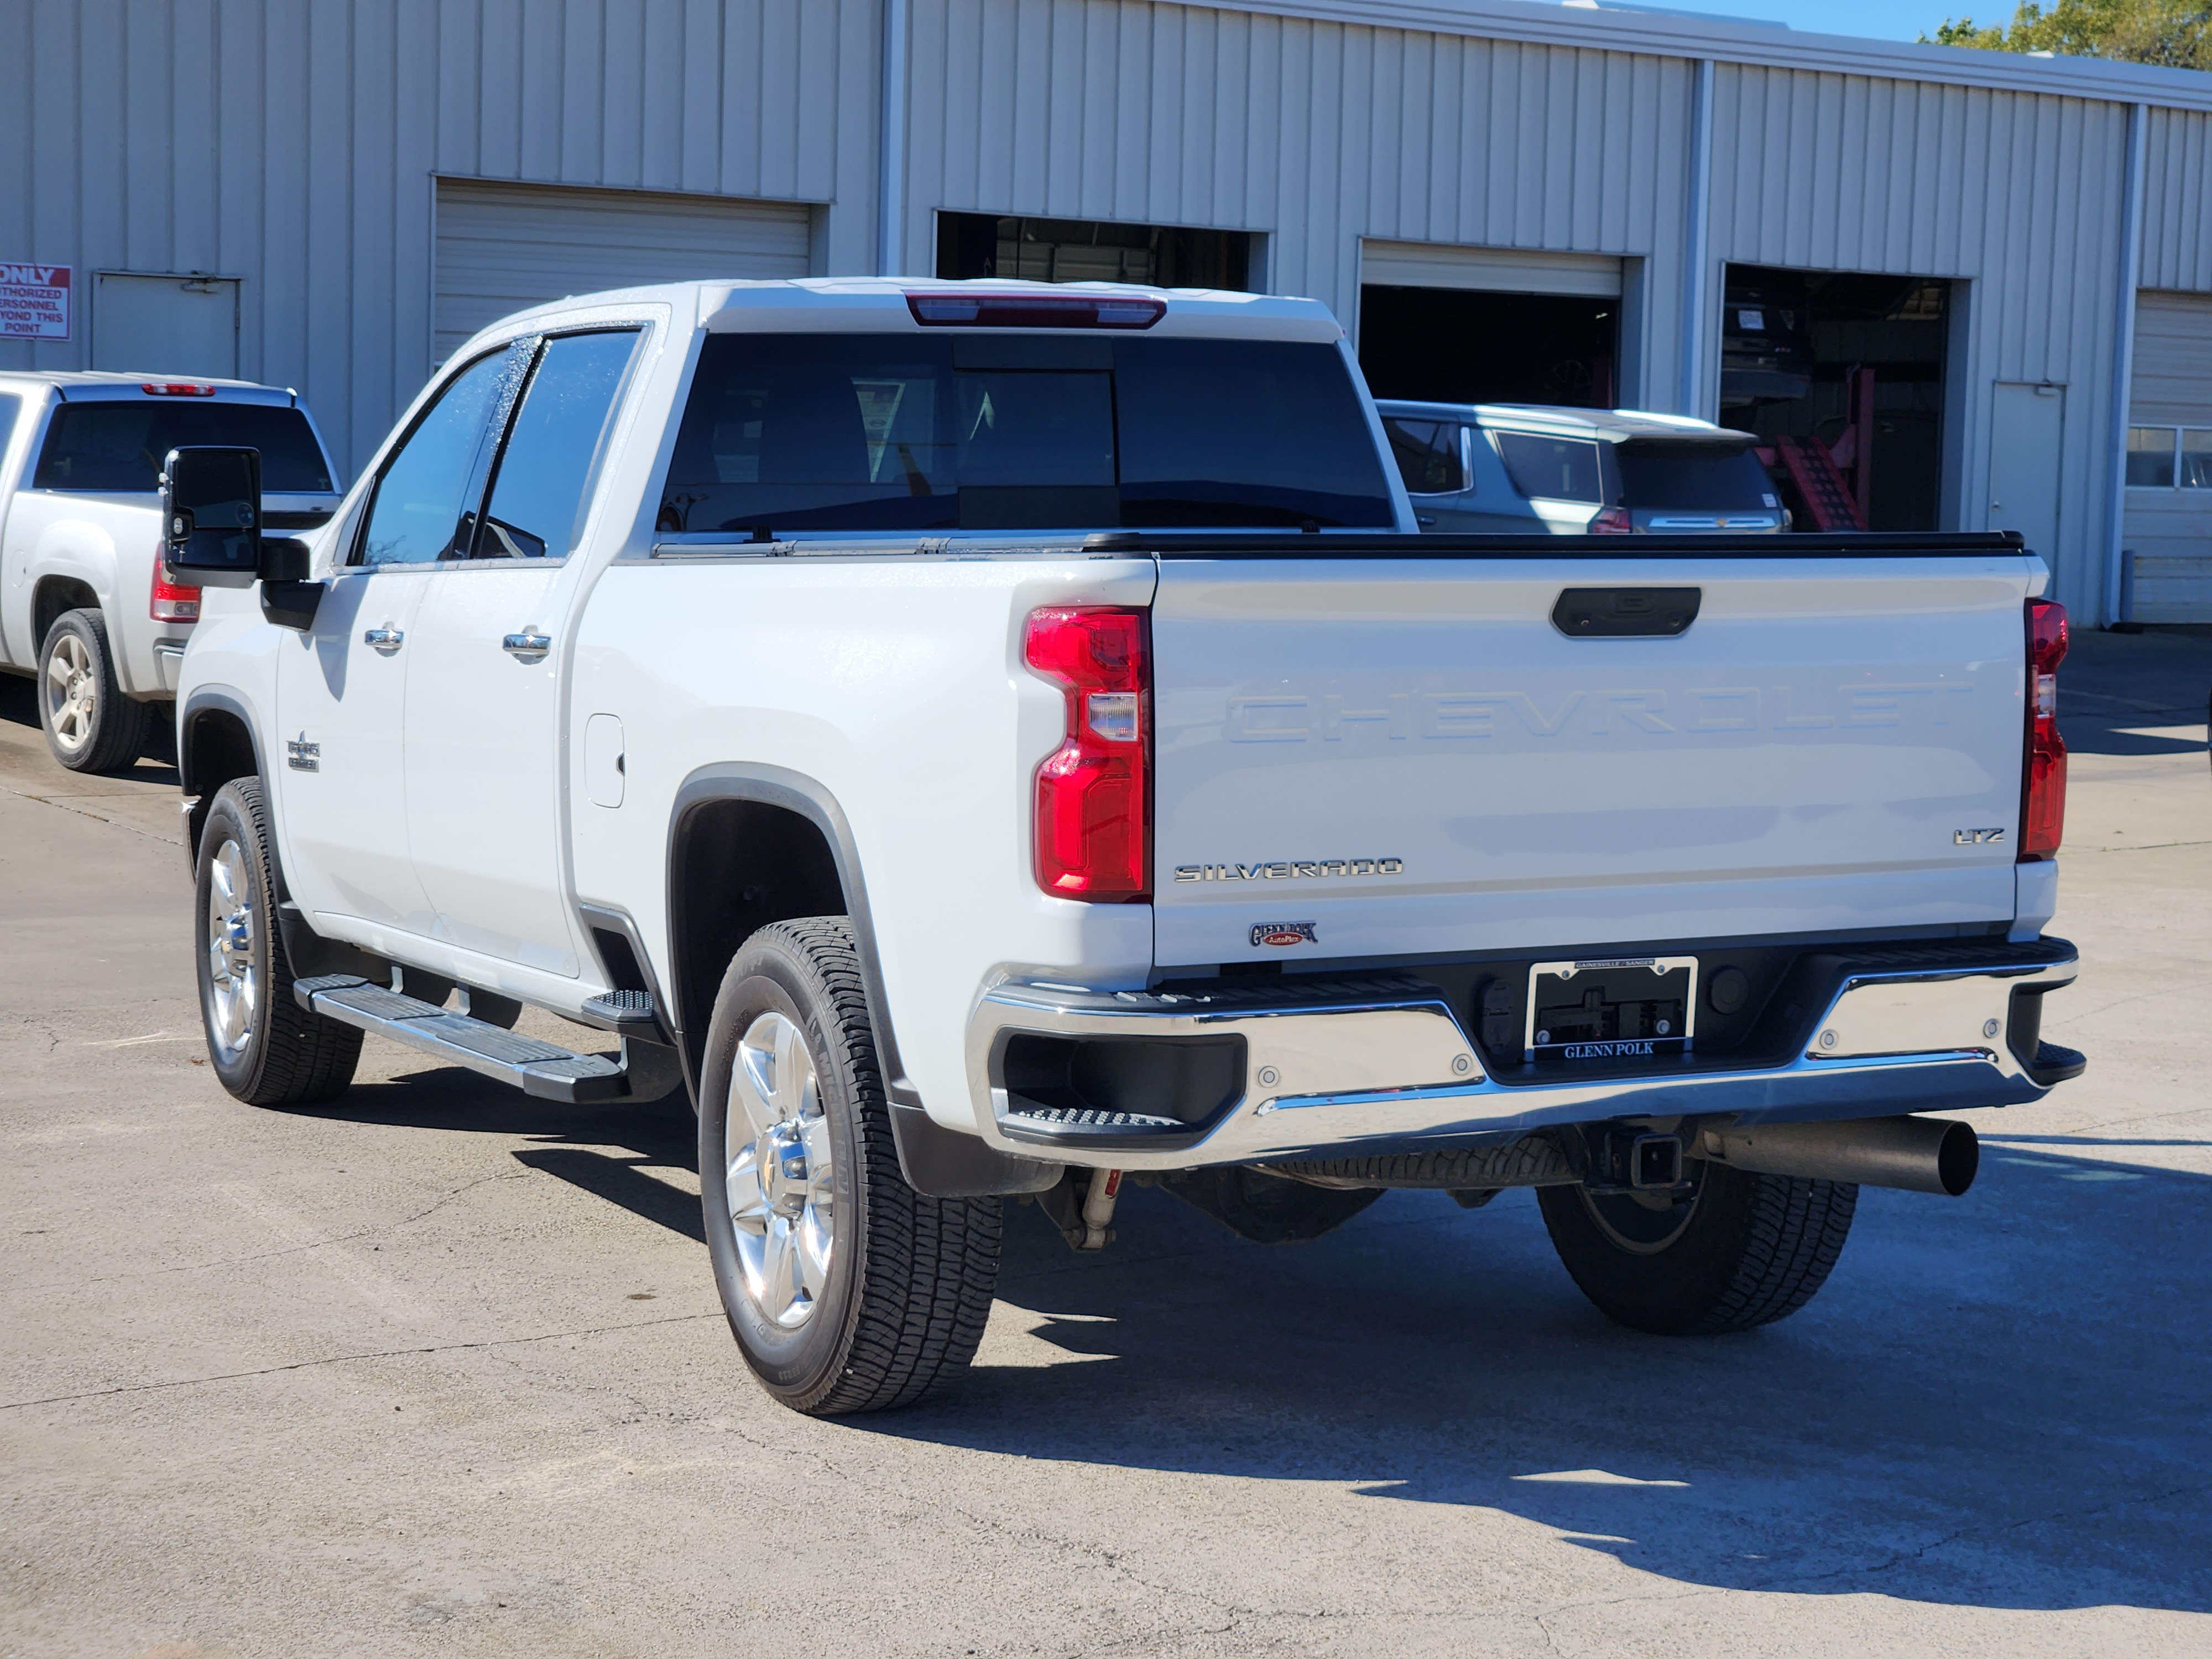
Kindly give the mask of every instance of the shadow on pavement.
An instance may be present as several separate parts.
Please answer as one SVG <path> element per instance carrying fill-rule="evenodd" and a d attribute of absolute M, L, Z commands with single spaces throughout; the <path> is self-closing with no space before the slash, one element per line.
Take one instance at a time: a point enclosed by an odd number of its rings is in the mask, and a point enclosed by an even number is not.
<path fill-rule="evenodd" d="M 2203 753 L 2208 747 L 2202 735 L 2212 696 L 2212 640 L 2198 630 L 2161 629 L 2158 632 L 2128 635 L 2090 630 L 2077 630 L 2059 675 L 2060 726 L 2070 750 L 2079 753 L 2130 757 Z"/>
<path fill-rule="evenodd" d="M 70 776 L 46 754 L 37 702 L 37 681 L 17 674 L 0 674 L 0 727 L 18 727 L 17 737 L 33 739 L 39 753 L 58 779 Z M 131 768 L 112 775 L 142 782 L 175 787 L 180 782 L 176 763 L 174 726 L 170 718 L 149 720 L 143 754 Z M 173 705 L 157 704 L 166 717 Z"/>
<path fill-rule="evenodd" d="M 2212 1611 L 2212 1181 L 1991 1146 L 1982 1183 L 1957 1202 L 1868 1190 L 1843 1261 L 1822 1296 L 1796 1318 L 1738 1337 L 1668 1340 L 1613 1328 L 1580 1298 L 1553 1258 L 1528 1194 L 1466 1214 L 1438 1195 L 1396 1194 L 1316 1244 L 1269 1250 L 1241 1243 L 1161 1192 L 1135 1191 L 1117 1216 L 1121 1240 L 1100 1258 L 1074 1258 L 1033 1210 L 1013 1211 L 1000 1300 L 1034 1318 L 1028 1363 L 982 1365 L 951 1400 L 852 1427 L 1026 1458 L 1345 1486 L 1370 1499 L 1485 1507 L 1541 1523 L 1639 1570 L 1691 1585 L 1831 1594 L 1868 1592 L 1959 1605 L 2036 1609 L 2116 1604 Z"/>
<path fill-rule="evenodd" d="M 2128 757 L 2206 754 L 2208 744 L 2200 734 L 2204 729 L 2205 710 L 2142 712 L 2082 697 L 2070 703 L 2062 719 L 2061 730 L 2071 753 Z"/>
<path fill-rule="evenodd" d="M 0 674 L 0 721 L 26 728 L 33 732 L 40 732 L 40 726 L 36 701 L 36 682 L 30 678 L 14 674 Z"/>
<path fill-rule="evenodd" d="M 358 1081 L 338 1103 L 289 1109 L 296 1115 L 337 1121 L 527 1138 L 538 1144 L 513 1152 L 516 1160 L 703 1245 L 699 1200 L 646 1172 L 652 1168 L 696 1171 L 697 1121 L 680 1096 L 652 1104 L 571 1107 L 535 1099 L 459 1067 L 440 1067 L 381 1082 Z"/>

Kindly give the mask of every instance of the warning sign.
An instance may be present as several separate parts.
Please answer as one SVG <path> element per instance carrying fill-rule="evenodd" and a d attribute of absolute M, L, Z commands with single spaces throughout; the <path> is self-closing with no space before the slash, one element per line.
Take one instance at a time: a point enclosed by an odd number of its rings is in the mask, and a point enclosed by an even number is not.
<path fill-rule="evenodd" d="M 71 267 L 0 263 L 0 337 L 67 341 L 71 334 Z"/>

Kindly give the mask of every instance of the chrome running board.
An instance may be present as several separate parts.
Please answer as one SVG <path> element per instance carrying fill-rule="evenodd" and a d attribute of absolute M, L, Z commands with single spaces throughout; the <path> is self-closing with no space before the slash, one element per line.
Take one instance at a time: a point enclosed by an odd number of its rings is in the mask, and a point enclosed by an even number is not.
<path fill-rule="evenodd" d="M 602 1056 L 580 1054 L 387 989 L 356 975 L 332 975 L 296 980 L 294 993 L 301 1007 L 520 1088 L 532 1097 L 571 1103 L 593 1103 L 629 1097 L 630 1082 L 624 1067 Z"/>

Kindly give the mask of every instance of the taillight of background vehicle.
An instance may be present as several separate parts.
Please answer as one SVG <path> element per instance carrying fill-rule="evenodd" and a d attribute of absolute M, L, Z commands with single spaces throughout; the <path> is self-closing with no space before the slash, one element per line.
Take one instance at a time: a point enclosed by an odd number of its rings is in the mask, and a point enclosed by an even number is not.
<path fill-rule="evenodd" d="M 1039 769 L 1035 785 L 1035 871 L 1039 885 L 1054 896 L 1093 901 L 1130 902 L 1149 899 L 1149 613 L 1142 609 L 1088 607 L 1040 610 L 1027 619 L 1024 659 L 1031 670 L 1065 688 L 1067 714 L 1065 742 Z"/>
<path fill-rule="evenodd" d="M 173 623 L 195 622 L 199 617 L 202 592 L 201 587 L 172 583 L 166 579 L 163 563 L 164 544 L 157 544 L 154 561 L 149 613 L 154 621 Z"/>
<path fill-rule="evenodd" d="M 1614 506 L 1602 508 L 1590 520 L 1586 533 L 1595 535 L 1635 533 L 1631 512 L 1625 507 Z"/>
<path fill-rule="evenodd" d="M 2064 608 L 2055 601 L 2032 599 L 2026 603 L 2026 621 L 2028 665 L 2027 748 L 2018 857 L 2021 862 L 2048 858 L 2058 850 L 2063 836 L 2067 775 L 2067 750 L 2057 723 L 2057 671 L 2069 647 L 2069 628 Z"/>

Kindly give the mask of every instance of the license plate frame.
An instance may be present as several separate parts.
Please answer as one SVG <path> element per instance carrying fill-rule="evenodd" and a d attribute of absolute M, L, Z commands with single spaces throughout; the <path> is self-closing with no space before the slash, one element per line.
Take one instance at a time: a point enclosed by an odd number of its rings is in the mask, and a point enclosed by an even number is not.
<path fill-rule="evenodd" d="M 1612 1064 L 1668 1059 L 1688 1054 L 1694 1047 L 1698 962 L 1693 955 L 1601 957 L 1535 963 L 1529 968 L 1523 1043 L 1523 1062 L 1557 1065 Z M 1579 989 L 1574 1019 L 1563 1021 L 1558 1016 L 1569 1005 L 1560 1000 L 1574 981 L 1590 976 Z M 1591 989 L 1601 999 L 1594 1007 L 1588 1000 Z M 1633 1032 L 1619 1030 L 1623 1022 L 1637 1025 Z"/>

